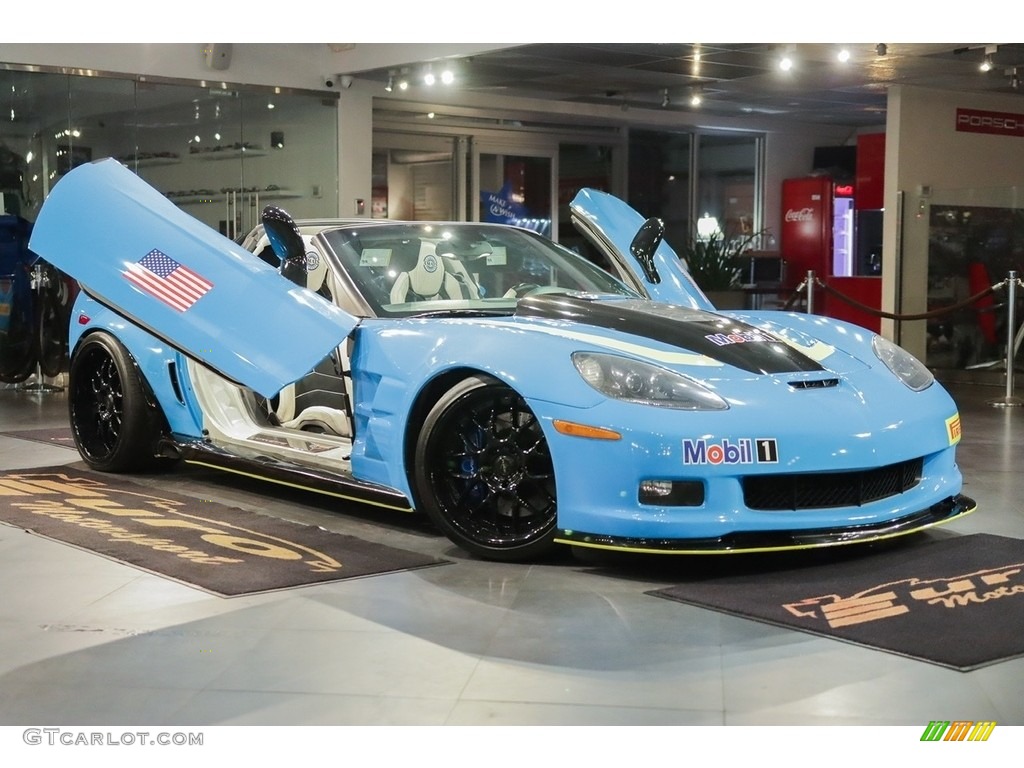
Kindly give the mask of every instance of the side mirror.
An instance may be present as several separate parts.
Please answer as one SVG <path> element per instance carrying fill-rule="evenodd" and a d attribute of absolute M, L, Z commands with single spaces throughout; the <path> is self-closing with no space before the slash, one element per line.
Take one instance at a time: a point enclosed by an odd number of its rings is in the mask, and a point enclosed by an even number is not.
<path fill-rule="evenodd" d="M 630 253 L 640 266 L 650 284 L 659 284 L 661 279 L 654 263 L 654 254 L 664 237 L 665 225 L 661 219 L 653 217 L 646 220 L 634 237 L 630 245 Z"/>
<path fill-rule="evenodd" d="M 305 247 L 297 226 L 291 216 L 281 208 L 274 206 L 268 206 L 262 211 L 261 219 L 264 229 L 274 253 L 281 262 L 280 271 L 285 278 L 299 286 L 306 287 L 307 280 L 305 258 Z"/>

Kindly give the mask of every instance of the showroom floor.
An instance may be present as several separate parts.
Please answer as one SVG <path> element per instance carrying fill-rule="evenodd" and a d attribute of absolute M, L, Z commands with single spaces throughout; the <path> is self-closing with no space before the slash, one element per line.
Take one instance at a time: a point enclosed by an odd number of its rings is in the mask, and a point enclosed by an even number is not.
<path fill-rule="evenodd" d="M 366 513 L 341 514 L 323 497 L 257 493 L 261 487 L 187 469 L 143 482 L 445 558 L 448 565 L 227 599 L 2 524 L 0 529 L 0 725 L 463 724 L 698 724 L 925 725 L 937 716 L 1024 725 L 1024 657 L 965 672 L 652 597 L 644 592 L 676 583 L 689 564 L 674 558 L 572 558 L 544 565 L 502 565 L 472 560 L 424 527 L 401 520 L 376 525 Z M 975 515 L 925 535 L 933 538 L 985 532 L 1024 539 L 1024 475 L 1016 464 L 1024 430 L 1024 408 L 993 408 L 986 401 L 1003 393 L 1000 389 L 950 387 L 962 410 L 964 437 L 959 453 L 968 493 L 980 503 Z M 65 395 L 7 389 L 0 391 L 0 432 L 66 425 Z M 0 469 L 78 463 L 74 449 L 0 435 Z M 707 566 L 728 573 L 730 559 L 716 558 Z"/>

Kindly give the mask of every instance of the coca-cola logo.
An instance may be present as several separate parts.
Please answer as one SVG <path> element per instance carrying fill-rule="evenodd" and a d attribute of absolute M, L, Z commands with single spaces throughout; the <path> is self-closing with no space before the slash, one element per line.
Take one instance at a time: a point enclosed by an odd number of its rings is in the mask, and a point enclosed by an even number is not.
<path fill-rule="evenodd" d="M 806 207 L 799 210 L 790 209 L 786 211 L 784 218 L 785 222 L 794 222 L 813 221 L 813 209 L 809 207 Z"/>

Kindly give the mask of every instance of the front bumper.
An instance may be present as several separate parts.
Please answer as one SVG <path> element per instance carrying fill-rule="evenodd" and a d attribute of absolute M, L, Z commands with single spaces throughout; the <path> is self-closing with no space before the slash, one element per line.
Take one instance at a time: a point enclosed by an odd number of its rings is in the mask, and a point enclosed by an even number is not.
<path fill-rule="evenodd" d="M 655 554 L 721 554 L 803 550 L 885 540 L 922 531 L 929 528 L 951 522 L 973 512 L 976 508 L 975 500 L 958 494 L 917 513 L 881 523 L 837 528 L 798 530 L 740 531 L 713 538 L 679 539 L 654 539 L 611 536 L 562 529 L 556 539 L 559 543 L 591 548 Z"/>

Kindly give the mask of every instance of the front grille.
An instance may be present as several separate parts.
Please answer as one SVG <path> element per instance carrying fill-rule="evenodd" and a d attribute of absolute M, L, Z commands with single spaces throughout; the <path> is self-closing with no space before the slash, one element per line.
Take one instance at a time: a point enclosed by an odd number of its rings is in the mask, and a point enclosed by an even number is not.
<path fill-rule="evenodd" d="M 862 505 L 870 502 L 900 494 L 917 485 L 922 475 L 923 459 L 920 458 L 879 468 L 861 471 L 754 476 L 743 478 L 744 497 L 747 508 L 761 510 L 794 510 Z"/>

